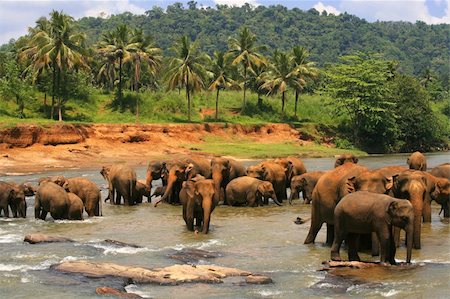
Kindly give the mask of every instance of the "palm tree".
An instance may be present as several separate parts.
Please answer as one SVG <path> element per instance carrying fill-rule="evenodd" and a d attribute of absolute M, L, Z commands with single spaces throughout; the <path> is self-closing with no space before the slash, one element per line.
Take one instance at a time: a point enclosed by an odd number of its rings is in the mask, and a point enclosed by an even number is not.
<path fill-rule="evenodd" d="M 116 57 L 114 52 L 110 52 L 104 51 L 105 52 L 99 51 L 104 59 L 98 72 L 97 76 L 97 80 L 100 81 L 103 77 L 108 84 L 109 91 L 113 91 L 114 87 L 114 84 L 116 73 L 115 65 L 116 61 Z M 114 31 L 109 31 L 102 34 L 101 39 L 103 41 L 99 44 L 105 43 L 103 44 L 114 44 Z"/>
<path fill-rule="evenodd" d="M 161 49 L 156 47 L 153 42 L 150 36 L 144 36 L 142 29 L 135 29 L 132 34 L 130 49 L 133 51 L 132 56 L 132 62 L 134 65 L 134 73 L 135 91 L 139 93 L 140 80 L 141 74 L 141 68 L 143 62 L 147 67 L 147 71 L 152 77 L 156 77 L 156 73 L 160 66 L 162 59 L 161 53 Z M 136 114 L 137 120 L 139 117 L 139 97 L 136 97 Z"/>
<path fill-rule="evenodd" d="M 238 34 L 237 38 L 229 38 L 229 45 L 230 49 L 229 52 L 233 58 L 232 65 L 241 65 L 243 69 L 243 106 L 247 105 L 246 104 L 246 91 L 248 76 L 248 70 L 254 65 L 259 66 L 264 63 L 262 56 L 259 52 L 262 48 L 262 47 L 256 45 L 256 36 L 245 26 Z"/>
<path fill-rule="evenodd" d="M 27 48 L 23 50 L 23 55 L 30 57 L 33 67 L 36 71 L 51 67 L 53 76 L 53 89 L 51 118 L 53 118 L 53 107 L 56 94 L 58 97 L 58 109 L 59 121 L 62 121 L 62 106 L 67 99 L 65 77 L 67 71 L 72 69 L 77 66 L 88 68 L 85 61 L 83 43 L 86 36 L 82 33 L 76 32 L 73 18 L 61 12 L 53 10 L 50 14 L 50 21 L 43 18 L 39 19 L 36 27 L 30 30 L 31 37 L 30 42 Z"/>
<path fill-rule="evenodd" d="M 257 93 L 258 99 L 257 105 L 259 109 L 262 109 L 262 95 L 268 93 L 268 90 L 266 90 L 261 86 L 266 82 L 264 81 L 267 76 L 267 67 L 268 63 L 266 61 L 265 63 L 260 65 L 261 66 L 253 66 L 248 70 L 250 70 L 249 83 L 249 88 L 253 91 Z"/>
<path fill-rule="evenodd" d="M 198 46 L 197 42 L 191 43 L 187 36 L 184 36 L 175 43 L 171 49 L 176 53 L 176 56 L 170 59 L 168 70 L 166 74 L 166 78 L 168 83 L 168 88 L 172 90 L 185 87 L 186 95 L 188 106 L 188 121 L 191 122 L 191 101 L 190 96 L 192 92 L 199 90 L 204 87 L 206 72 L 204 65 L 204 63 L 208 60 L 206 55 L 198 52 Z"/>
<path fill-rule="evenodd" d="M 420 82 L 423 87 L 426 88 L 428 87 L 429 83 L 433 82 L 435 79 L 433 72 L 428 68 L 426 68 L 422 74 L 421 77 Z"/>
<path fill-rule="evenodd" d="M 288 88 L 292 84 L 291 82 L 297 76 L 295 69 L 292 69 L 290 62 L 289 56 L 286 52 L 275 51 L 273 55 L 272 62 L 269 66 L 269 71 L 264 84 L 261 87 L 261 89 L 267 89 L 269 94 L 281 93 L 282 107 L 282 112 L 284 115 L 285 99 L 285 95 Z"/>
<path fill-rule="evenodd" d="M 231 56 L 221 51 L 216 51 L 214 54 L 214 58 L 211 65 L 210 71 L 213 75 L 212 79 L 212 83 L 210 85 L 209 90 L 216 91 L 216 105 L 215 120 L 218 121 L 219 107 L 219 93 L 221 89 L 239 88 L 239 85 L 231 77 L 232 68 L 231 61 Z"/>
<path fill-rule="evenodd" d="M 299 46 L 295 46 L 292 51 L 291 62 L 294 66 L 297 74 L 296 79 L 292 81 L 292 85 L 295 91 L 295 99 L 294 114 L 297 118 L 297 108 L 299 95 L 307 84 L 309 80 L 315 80 L 318 76 L 319 72 L 317 68 L 314 67 L 314 62 L 308 62 L 309 52 L 303 47 Z"/>
<path fill-rule="evenodd" d="M 133 50 L 134 45 L 131 40 L 131 36 L 130 31 L 127 25 L 121 24 L 114 30 L 103 35 L 98 47 L 98 52 L 104 56 L 112 55 L 110 56 L 114 57 L 119 60 L 119 75 L 118 94 L 118 98 L 120 105 L 122 111 L 124 108 L 122 86 L 123 88 L 123 78 L 122 74 L 123 70 L 123 64 L 131 59 L 131 53 Z"/>

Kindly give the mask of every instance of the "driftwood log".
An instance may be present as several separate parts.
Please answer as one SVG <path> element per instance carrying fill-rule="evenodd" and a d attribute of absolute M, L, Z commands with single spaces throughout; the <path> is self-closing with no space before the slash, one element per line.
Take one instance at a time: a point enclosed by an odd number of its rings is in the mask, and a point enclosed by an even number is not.
<path fill-rule="evenodd" d="M 81 260 L 79 261 L 73 261 L 65 262 L 52 266 L 54 270 L 66 273 L 79 274 L 89 277 L 105 277 L 109 276 L 130 279 L 134 282 L 141 283 L 154 283 L 162 285 L 176 285 L 182 283 L 222 283 L 224 278 L 234 276 L 242 276 L 249 277 L 253 273 L 235 268 L 230 268 L 213 265 L 199 265 L 195 266 L 189 265 L 175 265 L 163 268 L 157 268 L 153 269 L 140 267 L 120 265 L 111 263 L 99 263 Z M 253 275 L 248 279 L 247 283 L 259 284 L 272 282 L 270 278 L 262 275 Z"/>

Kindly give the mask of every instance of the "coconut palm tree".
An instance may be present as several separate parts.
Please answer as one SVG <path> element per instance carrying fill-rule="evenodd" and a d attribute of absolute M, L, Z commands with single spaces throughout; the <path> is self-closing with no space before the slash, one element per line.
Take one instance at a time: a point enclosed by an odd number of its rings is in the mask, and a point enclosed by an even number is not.
<path fill-rule="evenodd" d="M 291 86 L 293 80 L 296 76 L 296 70 L 291 67 L 289 56 L 286 52 L 275 51 L 272 58 L 272 62 L 269 66 L 269 71 L 266 77 L 265 82 L 260 88 L 268 90 L 268 94 L 272 94 L 281 93 L 282 107 L 282 113 L 284 114 L 286 92 L 289 86 Z"/>
<path fill-rule="evenodd" d="M 214 57 L 211 63 L 210 71 L 212 75 L 212 82 L 209 87 L 209 90 L 216 91 L 216 103 L 215 120 L 218 121 L 219 107 L 219 93 L 221 89 L 235 89 L 239 88 L 239 84 L 231 78 L 232 73 L 231 56 L 222 51 L 217 51 L 214 53 Z"/>
<path fill-rule="evenodd" d="M 250 70 L 249 81 L 249 88 L 253 91 L 257 93 L 258 99 L 257 105 L 259 109 L 262 109 L 262 96 L 263 94 L 267 94 L 269 91 L 262 88 L 262 85 L 266 82 L 264 81 L 267 76 L 268 67 L 267 69 L 268 64 L 266 61 L 265 63 L 258 66 L 253 65 L 249 70 Z"/>
<path fill-rule="evenodd" d="M 299 46 L 295 46 L 292 51 L 291 62 L 296 70 L 296 79 L 291 81 L 293 87 L 295 91 L 295 97 L 294 114 L 297 118 L 297 107 L 298 103 L 299 95 L 303 90 L 306 85 L 307 85 L 308 81 L 317 79 L 319 73 L 318 69 L 314 67 L 315 63 L 313 62 L 308 62 L 309 53 L 306 48 Z"/>
<path fill-rule="evenodd" d="M 115 53 L 113 52 L 102 51 L 99 49 L 100 54 L 103 59 L 97 75 L 97 80 L 99 81 L 103 79 L 108 83 L 108 87 L 109 91 L 114 91 L 114 84 L 116 75 L 116 71 L 115 67 L 116 59 Z M 102 42 L 98 45 L 107 44 L 113 44 L 115 39 L 113 31 L 108 31 L 103 33 L 101 37 Z"/>
<path fill-rule="evenodd" d="M 53 10 L 50 14 L 50 21 L 43 18 L 39 19 L 36 27 L 30 30 L 31 37 L 30 42 L 27 48 L 23 50 L 23 55 L 30 57 L 34 70 L 40 70 L 44 68 L 51 68 L 53 76 L 53 86 L 52 109 L 51 118 L 53 118 L 53 106 L 55 95 L 57 95 L 59 120 L 62 121 L 62 106 L 67 99 L 65 78 L 66 72 L 76 67 L 88 67 L 85 61 L 83 43 L 85 39 L 84 33 L 76 32 L 73 18 L 61 12 Z"/>
<path fill-rule="evenodd" d="M 122 111 L 124 109 L 123 96 L 122 87 L 123 89 L 123 64 L 131 59 L 132 56 L 131 53 L 136 45 L 131 41 L 131 36 L 130 31 L 127 25 L 122 24 L 115 28 L 112 32 L 107 32 L 102 38 L 98 46 L 99 53 L 106 57 L 110 55 L 116 59 L 119 63 L 119 72 L 118 95 L 118 100 Z"/>
<path fill-rule="evenodd" d="M 134 76 L 135 90 L 138 94 L 140 85 L 141 71 L 142 64 L 144 64 L 148 73 L 153 77 L 155 77 L 158 70 L 159 70 L 162 59 L 161 53 L 161 49 L 155 46 L 151 37 L 149 36 L 144 36 L 142 29 L 135 29 L 132 33 L 132 37 L 131 41 L 130 48 L 132 52 L 132 62 L 134 66 Z M 139 95 L 136 99 L 136 116 L 138 120 L 139 114 Z"/>
<path fill-rule="evenodd" d="M 174 44 L 171 49 L 176 53 L 176 56 L 170 59 L 167 74 L 166 72 L 166 77 L 168 88 L 172 90 L 177 89 L 180 87 L 185 88 L 188 105 L 188 121 L 191 122 L 191 103 L 190 94 L 203 88 L 205 84 L 206 72 L 204 65 L 208 58 L 206 55 L 198 52 L 198 44 L 195 42 L 192 43 L 187 36 L 184 36 Z"/>
<path fill-rule="evenodd" d="M 246 104 L 246 89 L 248 82 L 248 72 L 250 68 L 254 65 L 259 66 L 264 63 L 262 56 L 259 52 L 264 47 L 256 46 L 256 36 L 245 26 L 238 34 L 237 38 L 229 38 L 229 52 L 233 58 L 232 65 L 241 65 L 243 69 L 243 106 L 247 105 Z"/>

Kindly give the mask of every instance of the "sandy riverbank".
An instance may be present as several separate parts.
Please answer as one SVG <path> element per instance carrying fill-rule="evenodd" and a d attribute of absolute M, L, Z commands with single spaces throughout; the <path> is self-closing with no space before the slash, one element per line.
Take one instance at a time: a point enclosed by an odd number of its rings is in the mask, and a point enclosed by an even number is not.
<path fill-rule="evenodd" d="M 272 143 L 293 142 L 306 145 L 309 141 L 303 140 L 300 132 L 285 124 L 254 125 L 250 126 L 218 124 L 162 124 L 122 125 L 99 124 L 85 125 L 64 124 L 45 127 L 33 125 L 19 125 L 15 127 L 0 130 L 0 173 L 23 173 L 62 168 L 90 168 L 115 163 L 124 163 L 134 166 L 147 164 L 151 159 L 171 158 L 194 153 L 204 155 L 210 154 L 199 152 L 194 148 L 189 147 L 189 144 L 203 143 L 205 138 L 214 137 L 226 139 L 239 138 L 264 143 Z"/>

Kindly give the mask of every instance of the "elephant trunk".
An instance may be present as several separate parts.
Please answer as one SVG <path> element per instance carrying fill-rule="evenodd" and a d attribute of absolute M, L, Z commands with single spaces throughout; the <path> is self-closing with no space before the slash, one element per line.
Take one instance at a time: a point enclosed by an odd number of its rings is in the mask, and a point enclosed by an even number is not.
<path fill-rule="evenodd" d="M 178 178 L 177 177 L 174 172 L 170 172 L 169 174 L 168 183 L 165 191 L 161 198 L 156 202 L 155 203 L 155 207 L 162 201 L 166 201 L 169 196 L 171 196 L 174 183 L 176 182 Z"/>
<path fill-rule="evenodd" d="M 292 201 L 294 198 L 294 193 L 298 191 L 294 189 L 296 188 L 291 188 L 291 191 L 289 199 L 289 204 L 292 205 Z"/>
<path fill-rule="evenodd" d="M 414 219 L 413 224 L 414 222 L 413 235 L 413 243 L 414 249 L 421 249 L 421 242 L 420 238 L 421 232 L 421 227 L 423 211 L 423 206 L 424 194 L 423 189 L 417 186 L 413 186 L 410 191 L 410 201 L 413 206 L 414 215 Z"/>
<path fill-rule="evenodd" d="M 274 193 L 272 200 L 273 198 L 273 200 L 278 206 L 282 206 L 282 205 L 278 200 L 276 195 Z"/>
<path fill-rule="evenodd" d="M 215 171 L 214 173 L 213 171 L 212 177 L 214 184 L 214 199 L 217 203 L 218 202 L 220 201 L 221 187 L 223 179 L 223 176 L 221 172 Z M 224 204 L 227 204 L 225 201 Z"/>
<path fill-rule="evenodd" d="M 146 186 L 148 186 L 151 190 L 152 186 L 152 182 L 153 178 L 150 170 L 147 170 L 146 177 Z"/>
<path fill-rule="evenodd" d="M 409 263 L 411 262 L 412 251 L 413 243 L 414 224 L 414 223 L 412 220 L 405 228 L 407 241 L 407 253 L 406 262 Z"/>
<path fill-rule="evenodd" d="M 214 199 L 210 198 L 206 199 L 204 198 L 202 202 L 203 216 L 203 227 L 202 232 L 205 234 L 209 233 L 210 217 L 213 210 L 212 201 Z"/>

